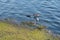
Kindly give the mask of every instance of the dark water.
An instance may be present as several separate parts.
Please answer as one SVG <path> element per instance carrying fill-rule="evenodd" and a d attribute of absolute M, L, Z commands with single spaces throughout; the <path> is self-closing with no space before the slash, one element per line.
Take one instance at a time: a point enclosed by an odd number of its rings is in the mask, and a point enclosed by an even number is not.
<path fill-rule="evenodd" d="M 26 15 L 30 14 L 31 15 L 35 13 L 40 13 L 41 17 L 40 15 L 40 23 L 43 25 L 47 26 L 48 28 L 56 33 L 59 33 L 60 35 L 60 0 L 0 0 L 0 19 L 4 19 L 10 17 L 14 18 L 18 21 L 17 22 L 31 20 L 35 20 L 33 18 L 29 18 L 24 15 Z"/>

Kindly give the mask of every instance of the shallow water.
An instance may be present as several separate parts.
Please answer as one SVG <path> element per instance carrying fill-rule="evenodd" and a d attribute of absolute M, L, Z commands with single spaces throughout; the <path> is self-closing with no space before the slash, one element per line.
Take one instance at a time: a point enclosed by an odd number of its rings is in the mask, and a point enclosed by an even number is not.
<path fill-rule="evenodd" d="M 60 0 L 20 0 L 22 1 L 18 0 L 0 0 L 0 19 L 4 19 L 10 17 L 14 18 L 18 21 L 16 22 L 24 21 L 28 21 L 33 20 L 31 21 L 35 20 L 33 18 L 29 18 L 25 16 L 27 15 L 30 14 L 28 15 L 33 15 L 35 13 L 40 13 L 40 23 L 43 25 L 47 26 L 48 28 L 56 33 L 59 33 L 60 35 Z"/>

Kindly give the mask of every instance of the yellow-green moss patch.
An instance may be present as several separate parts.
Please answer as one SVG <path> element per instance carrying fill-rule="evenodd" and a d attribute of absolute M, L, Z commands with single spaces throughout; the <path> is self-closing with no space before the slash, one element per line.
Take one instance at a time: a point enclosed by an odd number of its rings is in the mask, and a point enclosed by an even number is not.
<path fill-rule="evenodd" d="M 0 40 L 60 40 L 58 38 L 54 38 L 52 35 L 45 33 L 47 32 L 43 30 L 41 31 L 37 29 L 31 30 L 27 28 L 19 27 L 19 29 L 17 25 L 17 27 L 15 27 L 12 25 L 4 22 L 0 22 Z"/>

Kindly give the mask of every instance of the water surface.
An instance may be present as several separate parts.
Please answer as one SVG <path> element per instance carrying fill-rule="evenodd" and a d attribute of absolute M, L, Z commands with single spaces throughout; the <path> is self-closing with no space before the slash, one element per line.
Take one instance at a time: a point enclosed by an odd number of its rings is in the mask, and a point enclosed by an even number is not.
<path fill-rule="evenodd" d="M 35 20 L 33 18 L 29 18 L 24 15 L 29 15 L 27 14 L 32 15 L 35 13 L 40 13 L 40 23 L 43 25 L 47 26 L 48 28 L 56 33 L 59 33 L 60 35 L 60 0 L 0 0 L 0 19 L 4 19 L 10 17 L 15 18 L 17 22 L 31 20 Z"/>

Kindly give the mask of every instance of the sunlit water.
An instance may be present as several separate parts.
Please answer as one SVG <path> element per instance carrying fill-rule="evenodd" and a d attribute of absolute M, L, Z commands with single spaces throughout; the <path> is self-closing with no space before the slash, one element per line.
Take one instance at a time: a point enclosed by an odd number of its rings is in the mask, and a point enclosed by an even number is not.
<path fill-rule="evenodd" d="M 0 0 L 0 19 L 4 19 L 10 17 L 14 18 L 18 21 L 16 22 L 24 21 L 35 20 L 33 18 L 29 18 L 24 15 L 29 15 L 27 14 L 32 15 L 35 13 L 40 13 L 40 23 L 43 25 L 47 26 L 48 28 L 56 33 L 59 33 L 60 35 L 60 0 Z"/>

